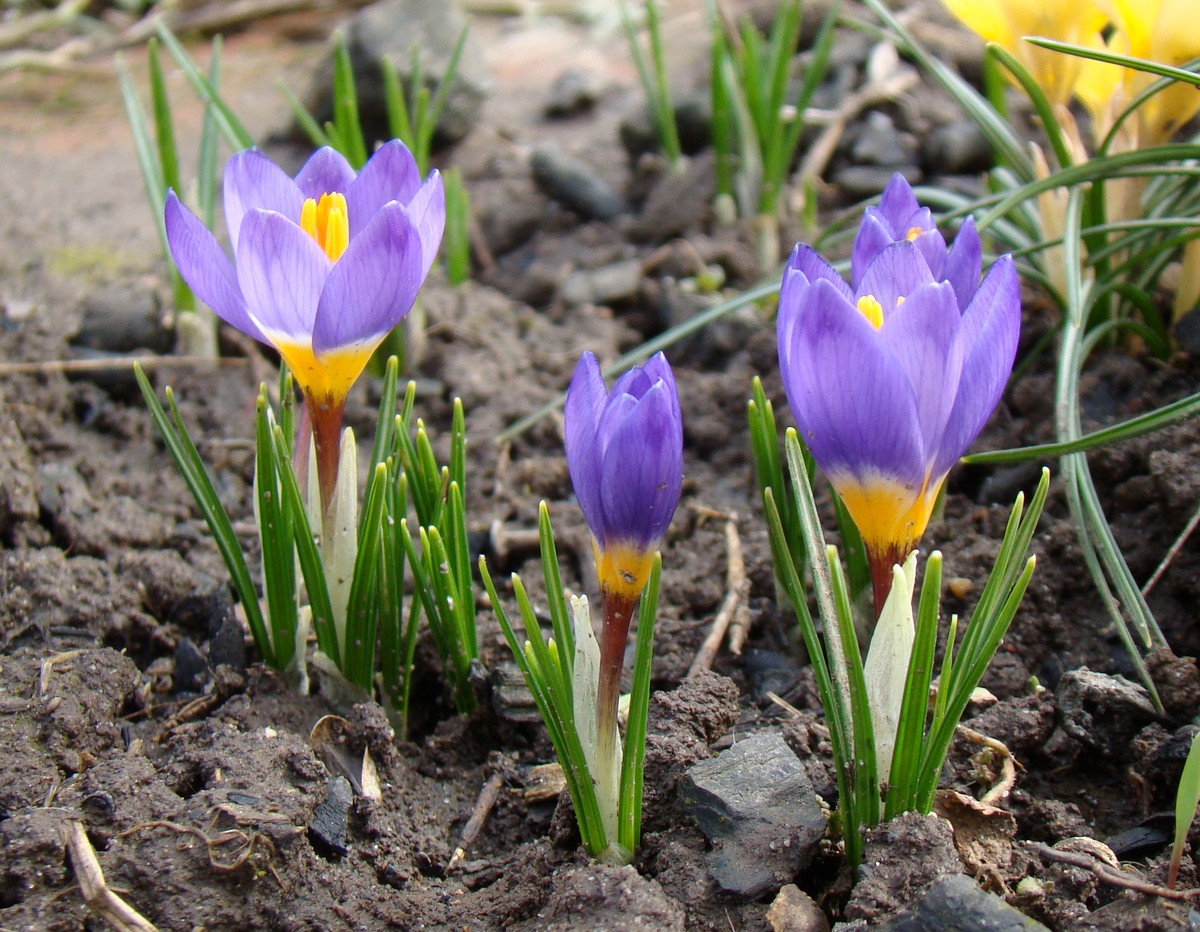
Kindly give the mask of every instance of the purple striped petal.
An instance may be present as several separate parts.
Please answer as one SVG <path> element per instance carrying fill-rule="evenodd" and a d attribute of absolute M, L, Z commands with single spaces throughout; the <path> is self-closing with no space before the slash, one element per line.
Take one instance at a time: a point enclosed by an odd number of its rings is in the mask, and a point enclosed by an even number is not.
<path fill-rule="evenodd" d="M 851 287 L 857 291 L 866 272 L 876 257 L 888 246 L 896 241 L 895 233 L 883 217 L 868 209 L 860 225 L 853 244 L 851 262 Z"/>
<path fill-rule="evenodd" d="M 880 337 L 908 378 L 916 398 L 917 415 L 925 458 L 929 459 L 940 444 L 959 386 L 964 354 L 959 337 L 962 319 L 952 288 L 946 283 L 931 283 L 917 289 L 888 317 L 880 331 Z"/>
<path fill-rule="evenodd" d="M 164 219 L 169 249 L 182 277 L 198 298 L 211 308 L 223 321 L 261 342 L 269 342 L 248 314 L 233 263 L 203 222 L 181 203 L 173 191 L 168 191 L 164 211 Z"/>
<path fill-rule="evenodd" d="M 659 380 L 640 398 L 624 395 L 614 397 L 606 408 L 599 432 L 611 438 L 603 452 L 600 491 L 607 539 L 603 542 L 630 542 L 640 550 L 648 550 L 664 535 L 679 501 L 682 484 L 682 427 L 675 415 L 677 403 L 667 382 Z"/>
<path fill-rule="evenodd" d="M 881 197 L 877 210 L 890 226 L 895 239 L 903 237 L 908 227 L 912 225 L 909 220 L 922 209 L 910 185 L 903 175 L 897 172 L 893 174 Z"/>
<path fill-rule="evenodd" d="M 851 293 L 839 273 L 813 249 L 805 244 L 797 244 L 787 262 L 784 274 L 785 286 L 789 279 L 794 279 L 797 272 L 807 282 L 811 283 L 819 279 L 827 280 L 844 292 L 848 300 L 851 300 Z"/>
<path fill-rule="evenodd" d="M 979 286 L 982 269 L 982 248 L 973 217 L 969 215 L 962 225 L 945 259 L 941 277 L 952 285 L 958 298 L 960 308 L 966 309 Z"/>
<path fill-rule="evenodd" d="M 330 193 L 346 193 L 355 179 L 356 173 L 344 156 L 330 147 L 322 147 L 312 155 L 296 176 L 295 181 L 304 198 L 319 200 L 322 195 Z"/>
<path fill-rule="evenodd" d="M 237 258 L 237 277 L 250 314 L 263 331 L 307 343 L 312 330 L 322 289 L 333 265 L 315 241 L 295 223 L 278 213 L 253 208 L 244 217 Z"/>
<path fill-rule="evenodd" d="M 888 246 L 873 261 L 855 292 L 855 298 L 870 295 L 882 306 L 885 321 L 896 309 L 902 300 L 922 286 L 934 282 L 933 276 L 918 247 L 911 242 L 901 241 Z"/>
<path fill-rule="evenodd" d="M 585 352 L 580 358 L 569 386 L 564 412 L 565 453 L 574 491 L 585 519 L 594 536 L 603 528 L 603 514 L 600 497 L 600 465 L 603 451 L 598 449 L 598 428 L 608 397 L 597 359 L 591 352 Z"/>
<path fill-rule="evenodd" d="M 916 401 L 909 378 L 868 320 L 831 284 L 821 279 L 798 293 L 796 308 L 780 308 L 780 365 L 788 400 L 802 437 L 822 469 L 829 475 L 852 474 L 861 477 L 873 472 L 921 486 L 925 467 Z"/>
<path fill-rule="evenodd" d="M 226 164 L 223 183 L 223 206 L 233 252 L 237 254 L 242 223 L 247 212 L 255 208 L 277 212 L 298 223 L 304 196 L 296 183 L 285 172 L 258 149 L 248 149 L 233 155 Z"/>
<path fill-rule="evenodd" d="M 420 235 L 423 256 L 421 278 L 425 278 L 431 268 L 439 248 L 444 230 L 446 215 L 443 181 L 439 173 L 434 169 L 414 195 L 408 205 L 408 213 Z"/>
<path fill-rule="evenodd" d="M 320 297 L 312 332 L 312 346 L 316 354 L 368 342 L 389 332 L 410 310 L 421 284 L 420 267 L 422 256 L 419 236 L 402 205 L 392 202 L 381 208 L 360 235 L 352 239 L 345 253 L 333 266 Z"/>
<path fill-rule="evenodd" d="M 1018 344 L 1021 312 L 1020 284 L 1011 256 L 1002 256 L 990 269 L 963 316 L 960 338 L 965 354 L 959 388 L 933 468 L 935 476 L 944 475 L 965 452 L 982 429 L 1001 398 L 1010 375 Z"/>
<path fill-rule="evenodd" d="M 396 201 L 408 205 L 421 186 L 421 180 L 416 163 L 406 146 L 396 138 L 384 144 L 372 155 L 356 178 L 344 190 L 348 209 L 350 233 L 352 238 L 359 234 L 379 209 L 389 202 Z"/>

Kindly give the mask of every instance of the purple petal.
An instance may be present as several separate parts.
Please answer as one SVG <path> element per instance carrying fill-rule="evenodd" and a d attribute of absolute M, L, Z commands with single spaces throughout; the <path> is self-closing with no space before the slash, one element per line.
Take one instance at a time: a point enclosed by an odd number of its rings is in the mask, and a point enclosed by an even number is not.
<path fill-rule="evenodd" d="M 277 212 L 298 223 L 304 196 L 296 183 L 277 165 L 258 149 L 248 149 L 233 155 L 226 165 L 223 184 L 223 206 L 233 252 L 237 254 L 241 227 L 246 213 L 255 208 Z"/>
<path fill-rule="evenodd" d="M 885 320 L 896 310 L 902 300 L 921 286 L 933 282 L 933 276 L 918 247 L 911 242 L 902 241 L 890 245 L 879 254 L 867 270 L 855 293 L 856 298 L 869 295 L 875 298 L 882 307 Z"/>
<path fill-rule="evenodd" d="M 925 467 L 916 402 L 908 376 L 868 320 L 830 283 L 821 279 L 797 295 L 798 308 L 793 321 L 780 316 L 780 366 L 789 403 L 802 437 L 826 474 L 883 474 L 919 488 L 924 478 Z"/>
<path fill-rule="evenodd" d="M 673 386 L 659 379 L 644 396 L 636 400 L 627 395 L 611 400 L 601 421 L 600 434 L 610 438 L 603 455 L 600 490 L 607 540 L 632 542 L 641 550 L 649 549 L 663 536 L 678 505 L 682 483 L 682 424 L 675 415 L 678 405 Z"/>
<path fill-rule="evenodd" d="M 318 354 L 341 348 L 367 343 L 389 332 L 410 311 L 420 286 L 421 246 L 417 232 L 402 205 L 392 202 L 381 209 L 359 236 L 351 240 L 346 252 L 333 266 L 320 297 L 313 333 L 313 350 Z"/>
<path fill-rule="evenodd" d="M 406 146 L 398 139 L 384 144 L 372 155 L 359 174 L 345 190 L 349 219 L 350 237 L 356 237 L 384 204 L 395 200 L 407 206 L 422 184 L 416 163 Z"/>
<path fill-rule="evenodd" d="M 1011 257 L 1003 256 L 991 267 L 963 316 L 960 338 L 966 356 L 957 395 L 934 466 L 934 477 L 943 475 L 966 451 L 983 427 L 998 403 L 1010 376 L 1019 336 L 1021 309 L 1020 283 Z"/>
<path fill-rule="evenodd" d="M 573 488 L 586 521 L 594 536 L 599 539 L 603 532 L 603 515 L 599 491 L 602 450 L 598 449 L 598 431 L 600 420 L 608 400 L 608 396 L 597 359 L 591 352 L 585 352 L 579 360 L 568 389 L 564 413 L 564 430 L 566 458 Z"/>
<path fill-rule="evenodd" d="M 878 211 L 891 227 L 894 239 L 903 238 L 909 226 L 913 225 L 909 220 L 921 209 L 917 198 L 910 185 L 901 173 L 893 174 L 881 197 L 878 207 Z"/>
<path fill-rule="evenodd" d="M 319 299 L 332 264 L 315 241 L 295 223 L 278 213 L 253 208 L 244 217 L 237 259 L 237 276 L 250 314 L 264 332 L 306 342 L 312 334 Z"/>
<path fill-rule="evenodd" d="M 233 263 L 207 227 L 187 208 L 181 203 L 173 191 L 168 191 L 164 212 L 164 218 L 169 249 L 181 275 L 199 299 L 211 308 L 222 320 L 257 340 L 269 342 L 248 315 Z"/>
<path fill-rule="evenodd" d="M 884 218 L 875 211 L 868 209 L 863 218 L 853 244 L 851 262 L 851 286 L 857 292 L 863 277 L 873 261 L 885 248 L 897 240 L 894 231 Z"/>
<path fill-rule="evenodd" d="M 334 193 L 346 193 L 355 179 L 356 173 L 345 157 L 331 147 L 322 147 L 311 156 L 296 176 L 295 181 L 304 198 L 319 200 L 323 194 Z"/>
<path fill-rule="evenodd" d="M 851 297 L 851 293 L 845 282 L 835 269 L 819 255 L 816 251 L 806 244 L 797 244 L 785 266 L 784 276 L 785 288 L 789 279 L 797 272 L 809 283 L 822 279 L 829 281 L 845 293 L 849 301 Z M 781 304 L 784 299 L 781 294 Z"/>
<path fill-rule="evenodd" d="M 925 207 L 917 217 L 912 218 L 913 222 L 909 229 L 919 228 L 922 232 L 910 237 L 906 232 L 899 237 L 915 244 L 926 262 L 936 281 L 944 278 L 943 271 L 947 255 L 946 244 L 943 236 L 933 223 L 931 212 Z"/>
<path fill-rule="evenodd" d="M 408 213 L 419 233 L 422 246 L 422 281 L 427 275 L 435 258 L 442 239 L 446 219 L 445 196 L 442 178 L 438 172 L 434 169 L 413 196 L 408 205 Z"/>
<path fill-rule="evenodd" d="M 914 391 L 925 459 L 930 459 L 940 444 L 958 389 L 962 368 L 964 351 L 959 336 L 962 318 L 951 286 L 945 283 L 931 283 L 917 289 L 888 317 L 879 334 L 906 375 Z"/>
<path fill-rule="evenodd" d="M 959 301 L 959 307 L 966 309 L 979 286 L 982 270 L 982 248 L 973 217 L 968 215 L 959 231 L 946 257 L 941 277 L 952 285 Z"/>

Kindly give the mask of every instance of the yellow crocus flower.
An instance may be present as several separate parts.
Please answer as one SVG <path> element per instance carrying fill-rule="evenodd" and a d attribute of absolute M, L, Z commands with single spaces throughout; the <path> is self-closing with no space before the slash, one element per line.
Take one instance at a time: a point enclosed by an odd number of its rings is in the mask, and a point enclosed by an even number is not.
<path fill-rule="evenodd" d="M 1015 56 L 1030 73 L 1052 104 L 1067 104 L 1084 69 L 1084 60 L 1037 47 L 1023 40 L 1024 36 L 1041 36 L 1059 41 L 1102 48 L 1101 31 L 1109 18 L 1089 0 L 1008 0 L 1004 2 L 980 2 L 976 0 L 942 0 L 950 12 L 987 42 L 994 42 Z"/>
<path fill-rule="evenodd" d="M 1110 50 L 1163 64 L 1178 67 L 1200 56 L 1200 34 L 1195 27 L 1200 11 L 1200 0 L 1095 0 L 1110 18 L 1116 30 L 1110 43 Z M 1138 110 L 1138 144 L 1143 147 L 1163 143 L 1200 110 L 1200 89 L 1183 82 L 1177 82 L 1147 100 Z M 1119 75 L 1128 101 L 1157 79 L 1154 75 L 1131 69 L 1120 69 L 1113 66 L 1100 66 Z"/>

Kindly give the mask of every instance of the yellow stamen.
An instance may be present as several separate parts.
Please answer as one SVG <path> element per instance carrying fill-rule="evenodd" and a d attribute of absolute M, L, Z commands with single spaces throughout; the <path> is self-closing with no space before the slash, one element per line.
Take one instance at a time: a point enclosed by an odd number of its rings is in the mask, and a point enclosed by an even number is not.
<path fill-rule="evenodd" d="M 593 539 L 593 549 L 599 582 L 603 592 L 622 598 L 636 601 L 645 587 L 653 561 L 654 552 L 641 550 L 627 544 L 617 544 L 602 550 Z"/>
<path fill-rule="evenodd" d="M 348 222 L 348 212 L 344 195 L 335 192 L 322 195 L 319 202 L 311 198 L 305 200 L 301 210 L 300 227 L 317 242 L 330 260 L 336 262 L 346 250 L 349 241 Z"/>
<path fill-rule="evenodd" d="M 924 231 L 921 227 L 915 226 L 909 229 L 906 234 L 905 239 L 910 242 L 915 241 Z"/>
<path fill-rule="evenodd" d="M 873 295 L 864 295 L 857 300 L 857 308 L 876 330 L 880 329 L 883 323 L 883 310 L 879 301 Z"/>

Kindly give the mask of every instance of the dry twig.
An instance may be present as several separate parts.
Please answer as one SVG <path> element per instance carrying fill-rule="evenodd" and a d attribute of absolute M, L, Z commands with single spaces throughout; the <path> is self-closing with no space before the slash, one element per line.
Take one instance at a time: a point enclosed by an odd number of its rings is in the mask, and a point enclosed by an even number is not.
<path fill-rule="evenodd" d="M 737 514 L 726 515 L 725 534 L 727 551 L 726 594 L 708 634 L 697 653 L 687 675 L 690 677 L 710 668 L 728 632 L 730 653 L 739 656 L 749 628 L 749 616 L 747 605 L 749 587 L 737 527 Z"/>
<path fill-rule="evenodd" d="M 479 834 L 499 797 L 504 781 L 503 773 L 497 769 L 489 778 L 482 788 L 470 817 L 462 831 L 459 842 L 447 866 L 447 873 L 465 858 L 467 849 Z"/>
<path fill-rule="evenodd" d="M 1060 863 L 1091 871 L 1098 879 L 1106 883 L 1138 892 L 1174 900 L 1189 900 L 1200 896 L 1200 888 L 1185 891 L 1175 890 L 1145 881 L 1134 875 L 1111 866 L 1093 856 L 1084 853 L 1060 850 L 1039 842 L 1030 842 L 1026 843 L 1030 849 L 1048 861 Z"/>
<path fill-rule="evenodd" d="M 61 832 L 73 872 L 86 905 L 119 932 L 156 932 L 156 927 L 130 906 L 108 887 L 93 847 L 82 824 L 73 820 L 62 823 Z"/>

